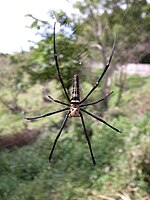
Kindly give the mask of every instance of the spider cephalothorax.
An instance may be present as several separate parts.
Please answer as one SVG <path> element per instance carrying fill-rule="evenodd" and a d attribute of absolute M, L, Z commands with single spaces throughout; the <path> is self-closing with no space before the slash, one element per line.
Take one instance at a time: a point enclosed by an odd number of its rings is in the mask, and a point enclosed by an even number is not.
<path fill-rule="evenodd" d="M 84 119 L 82 113 L 83 112 L 99 121 L 108 126 L 114 130 L 118 132 L 122 132 L 120 130 L 114 127 L 101 118 L 84 109 L 83 107 L 85 107 L 96 104 L 99 102 L 104 100 L 110 96 L 113 92 L 113 91 L 103 98 L 91 103 L 84 103 L 86 100 L 97 87 L 102 79 L 104 75 L 109 67 L 113 54 L 115 49 L 116 39 L 115 39 L 110 57 L 103 71 L 103 72 L 99 78 L 96 83 L 86 96 L 80 101 L 79 81 L 79 77 L 76 73 L 73 77 L 72 84 L 72 92 L 71 99 L 70 99 L 64 84 L 59 68 L 58 60 L 56 51 L 55 32 L 55 28 L 56 22 L 54 25 L 54 55 L 56 66 L 57 73 L 64 92 L 69 103 L 67 103 L 54 99 L 50 96 L 48 94 L 48 96 L 53 102 L 61 104 L 67 106 L 66 108 L 52 112 L 42 115 L 34 117 L 24 117 L 28 120 L 36 120 L 36 119 L 45 117 L 58 113 L 65 111 L 67 111 L 66 115 L 63 121 L 59 131 L 57 135 L 51 150 L 49 157 L 49 161 L 51 161 L 51 160 L 55 146 L 67 121 L 68 117 L 80 117 L 85 135 L 87 140 L 90 152 L 92 158 L 93 164 L 96 164 L 95 160 L 90 141 L 85 125 Z"/>

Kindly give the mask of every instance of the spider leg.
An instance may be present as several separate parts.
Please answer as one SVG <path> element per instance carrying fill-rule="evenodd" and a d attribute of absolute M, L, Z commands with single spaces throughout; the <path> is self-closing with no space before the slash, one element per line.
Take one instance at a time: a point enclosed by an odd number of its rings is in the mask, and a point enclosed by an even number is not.
<path fill-rule="evenodd" d="M 117 132 L 120 132 L 121 134 L 121 130 L 118 129 L 109 124 L 101 118 L 92 114 L 89 112 L 81 108 L 81 112 L 82 111 L 96 119 L 101 122 L 105 124 Z"/>
<path fill-rule="evenodd" d="M 55 146 L 58 140 L 65 125 L 68 118 L 68 113 L 67 113 L 64 119 L 59 131 L 57 135 L 52 148 L 49 156 L 49 161 L 50 163 L 53 153 L 53 152 L 55 148 Z"/>
<path fill-rule="evenodd" d="M 84 131 L 88 144 L 90 151 L 90 152 L 92 159 L 94 165 L 96 165 L 95 159 L 94 156 L 92 149 L 92 148 L 88 134 L 86 129 L 83 116 L 81 112 L 80 111 L 80 115 L 83 127 Z"/>
<path fill-rule="evenodd" d="M 57 103 L 68 106 L 70 106 L 70 104 L 65 103 L 55 99 L 54 100 L 52 96 L 51 98 L 51 96 L 47 94 L 47 92 L 43 89 L 44 92 L 47 97 L 54 102 Z"/>
<path fill-rule="evenodd" d="M 60 81 L 66 96 L 69 102 L 70 102 L 70 99 L 66 90 L 62 77 L 60 72 L 59 67 L 57 56 L 56 47 L 55 32 L 56 21 L 54 24 L 54 55 L 56 67 L 58 75 Z"/>
<path fill-rule="evenodd" d="M 112 92 L 108 94 L 108 95 L 101 99 L 97 101 L 91 103 L 80 105 L 80 107 L 82 107 L 92 105 L 99 103 L 99 102 L 104 100 L 110 96 L 114 91 L 112 91 Z"/>
<path fill-rule="evenodd" d="M 26 117 L 24 112 L 24 118 L 28 120 L 33 120 L 46 117 L 57 113 L 62 112 L 66 110 L 69 110 L 71 108 L 66 108 L 52 112 L 42 115 L 34 117 Z"/>
<path fill-rule="evenodd" d="M 70 104 L 65 103 L 58 100 L 54 99 L 49 95 L 48 96 L 53 102 L 58 103 L 63 105 L 70 106 Z"/>
<path fill-rule="evenodd" d="M 105 74 L 108 69 L 112 59 L 116 45 L 116 34 L 115 37 L 114 42 L 111 54 L 107 64 L 106 65 L 103 71 L 103 72 L 98 80 L 91 90 L 80 103 L 83 103 L 91 94 L 97 87 Z"/>

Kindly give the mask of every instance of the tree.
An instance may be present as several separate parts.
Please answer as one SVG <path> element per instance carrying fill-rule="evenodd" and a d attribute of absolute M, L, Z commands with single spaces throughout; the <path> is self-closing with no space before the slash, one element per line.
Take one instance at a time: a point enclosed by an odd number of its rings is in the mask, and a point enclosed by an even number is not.
<path fill-rule="evenodd" d="M 80 35 L 79 40 L 85 43 L 89 43 L 91 40 L 90 52 L 92 48 L 92 52 L 89 57 L 89 58 L 93 60 L 97 57 L 101 58 L 101 61 L 104 67 L 105 66 L 109 57 L 109 53 L 111 49 L 113 41 L 113 33 L 117 32 L 117 46 L 115 55 L 113 59 L 109 73 L 106 74 L 102 90 L 103 95 L 106 95 L 107 89 L 109 90 L 108 80 L 110 80 L 110 75 L 116 68 L 116 63 L 139 62 L 142 56 L 149 52 L 149 47 L 147 46 L 149 38 L 149 31 L 148 27 L 149 21 L 148 22 L 149 16 L 148 12 L 150 8 L 146 0 L 135 1 L 127 0 L 110 0 L 86 0 L 84 1 L 78 1 L 74 6 L 79 9 L 81 15 L 79 18 L 76 16 L 82 25 L 82 32 Z M 108 106 L 106 100 L 104 103 L 104 111 Z M 99 50 L 100 54 L 97 54 L 93 46 Z M 82 20 L 80 19 L 82 15 Z"/>
<path fill-rule="evenodd" d="M 38 81 L 42 83 L 43 83 L 49 80 L 56 79 L 58 80 L 57 77 L 55 62 L 54 58 L 53 41 L 53 32 L 54 22 L 53 18 L 54 18 L 53 14 L 50 13 L 50 22 L 44 21 L 42 21 L 32 16 L 33 15 L 29 15 L 27 16 L 32 17 L 33 21 L 33 22 L 30 27 L 31 28 L 35 28 L 41 36 L 41 40 L 40 41 L 36 43 L 36 46 L 31 48 L 31 55 L 28 60 L 28 64 L 25 68 L 26 72 L 30 75 L 30 79 L 32 83 L 36 83 Z M 69 30 L 69 32 L 72 32 L 73 27 L 74 29 L 74 24 L 70 22 L 69 18 L 66 14 L 62 12 L 55 13 L 55 15 L 57 19 L 57 26 L 61 25 L 60 32 L 56 34 L 56 45 L 61 73 L 65 83 L 65 85 L 68 91 L 71 85 L 71 82 L 69 82 L 70 78 L 72 78 L 73 74 L 77 73 L 79 74 L 81 69 L 79 64 L 76 58 L 81 47 L 76 42 L 75 32 L 71 34 L 66 33 L 65 29 Z M 44 26 L 44 30 L 43 32 L 43 28 Z"/>
<path fill-rule="evenodd" d="M 109 37 L 109 33 L 112 32 L 113 27 L 109 27 L 109 15 L 107 10 L 103 4 L 103 1 L 99 1 L 85 0 L 84 2 L 80 2 L 78 1 L 75 5 L 75 7 L 79 9 L 83 16 L 86 16 L 86 21 L 85 19 L 83 25 L 82 30 L 83 30 L 81 34 L 82 40 L 86 43 L 90 41 L 92 41 L 90 47 L 98 49 L 99 53 L 96 53 L 94 50 L 93 57 L 91 53 L 90 59 L 94 59 L 98 56 L 100 58 L 103 66 L 105 67 L 108 61 L 110 54 L 113 42 L 114 37 L 113 36 Z M 102 93 L 104 97 L 108 93 L 109 87 L 108 82 L 110 70 L 109 69 L 109 73 L 106 73 L 105 78 L 103 81 Z M 108 105 L 107 100 L 105 100 L 103 106 L 104 110 L 108 109 Z M 108 54 L 109 51 L 109 56 Z"/>
<path fill-rule="evenodd" d="M 136 1 L 114 0 L 113 1 L 107 0 L 87 0 L 83 1 L 78 1 L 74 6 L 79 9 L 81 16 L 74 15 L 71 19 L 62 11 L 56 13 L 50 12 L 50 21 L 43 21 L 32 16 L 33 15 L 27 15 L 33 18 L 33 22 L 30 27 L 37 30 L 37 34 L 41 34 L 41 40 L 31 50 L 31 55 L 28 61 L 28 65 L 24 68 L 30 76 L 32 83 L 39 81 L 43 83 L 44 81 L 53 79 L 57 77 L 53 53 L 53 31 L 54 17 L 61 26 L 60 31 L 56 36 L 57 49 L 60 67 L 68 91 L 72 83 L 67 81 L 76 73 L 81 73 L 81 68 L 79 65 L 88 55 L 88 59 L 84 63 L 89 65 L 90 61 L 101 61 L 103 66 L 105 66 L 109 58 L 113 43 L 114 38 L 113 33 L 117 33 L 118 40 L 117 41 L 117 47 L 109 71 L 105 76 L 105 80 L 103 80 L 102 91 L 103 96 L 106 96 L 110 89 L 109 83 L 111 79 L 111 75 L 116 68 L 116 63 L 121 63 L 139 60 L 146 51 L 146 45 L 148 38 L 148 27 L 147 25 L 149 17 L 148 13 L 149 9 L 149 6 L 145 0 Z M 105 101 L 103 106 L 105 111 L 109 104 Z M 143 30 L 141 35 L 141 29 Z"/>
<path fill-rule="evenodd" d="M 20 113 L 22 109 L 23 109 L 21 105 L 19 105 L 18 100 L 19 95 L 25 92 L 28 87 L 28 85 L 26 81 L 24 79 L 24 74 L 20 65 L 24 65 L 22 64 L 25 63 L 26 57 L 27 55 L 23 52 L 15 55 L 5 55 L 5 62 L 2 63 L 1 66 L 0 81 L 0 87 L 2 92 L 0 94 L 0 102 L 8 109 L 13 113 Z M 4 56 L 2 56 L 1 59 L 4 58 Z"/>

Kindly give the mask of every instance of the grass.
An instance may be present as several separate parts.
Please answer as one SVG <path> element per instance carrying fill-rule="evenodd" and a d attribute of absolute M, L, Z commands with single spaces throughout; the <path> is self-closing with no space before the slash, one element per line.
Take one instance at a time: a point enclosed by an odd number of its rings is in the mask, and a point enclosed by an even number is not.
<path fill-rule="evenodd" d="M 39 115 L 50 112 L 60 109 L 60 106 L 50 101 L 48 102 L 44 102 L 42 98 L 42 86 L 37 84 L 28 90 L 27 89 L 27 93 L 19 95 L 18 100 L 19 106 L 23 108 L 22 112 L 17 114 L 14 114 L 10 111 L 3 106 L 5 105 L 1 105 L 0 110 L 1 131 L 1 134 L 13 134 L 22 130 L 26 124 L 29 128 L 33 129 L 38 127 L 39 129 L 42 125 L 46 127 L 46 124 L 55 124 L 59 122 L 61 118 L 61 114 L 57 113 L 57 118 L 55 117 L 56 118 L 49 117 L 51 118 L 46 118 L 33 122 L 28 122 L 24 119 L 23 112 L 26 111 L 27 115 L 34 116 Z M 56 98 L 60 96 L 60 90 L 56 90 L 54 89 L 56 84 L 53 80 L 49 86 L 54 97 Z M 11 95 L 8 90 L 7 95 L 9 99 Z M 51 120 L 48 119 L 52 118 L 51 119 Z"/>
<path fill-rule="evenodd" d="M 61 123 L 62 115 L 58 115 L 54 117 L 47 118 L 33 122 L 28 122 L 28 128 L 33 129 L 40 129 L 44 132 L 35 143 L 31 145 L 23 146 L 22 148 L 4 149 L 0 151 L 0 169 L 1 173 L 0 180 L 0 199 L 5 200 L 21 200 L 61 199 L 59 200 L 88 199 L 92 200 L 99 199 L 106 199 L 110 198 L 116 200 L 126 198 L 134 200 L 141 200 L 145 197 L 150 198 L 149 188 L 150 186 L 150 156 L 149 141 L 150 136 L 149 105 L 149 88 L 150 78 L 145 78 L 140 79 L 129 77 L 128 88 L 124 91 L 120 107 L 121 113 L 115 116 L 108 114 L 109 110 L 104 117 L 110 123 L 116 127 L 122 129 L 122 134 L 117 133 L 98 122 L 87 117 L 85 119 L 88 131 L 92 131 L 92 136 L 91 141 L 97 164 L 93 167 L 86 140 L 79 120 L 72 119 L 67 123 L 54 152 L 52 163 L 49 164 L 48 159 L 49 153 Z M 38 85 L 37 85 L 19 98 L 20 104 L 24 105 L 27 100 L 27 108 L 35 112 L 29 114 L 45 113 L 60 108 L 56 105 L 51 103 L 46 103 L 42 101 L 41 92 Z M 21 115 L 13 116 L 1 106 L 0 110 L 1 122 L 3 128 L 1 132 L 4 134 L 14 134 L 16 129 L 22 131 L 24 120 Z M 54 81 L 51 85 L 51 93 L 57 98 L 61 96 L 58 90 L 53 89 L 55 84 Z M 110 109 L 114 109 L 114 105 L 116 97 L 114 93 L 111 98 L 110 105 Z M 140 81 L 140 86 L 136 86 Z M 90 86 L 85 84 L 85 88 Z M 93 99 L 96 98 L 94 94 Z"/>

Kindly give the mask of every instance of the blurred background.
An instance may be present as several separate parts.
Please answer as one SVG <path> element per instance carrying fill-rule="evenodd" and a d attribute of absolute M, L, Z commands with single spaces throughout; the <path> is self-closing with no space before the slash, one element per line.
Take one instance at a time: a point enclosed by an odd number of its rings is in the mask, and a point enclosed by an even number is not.
<path fill-rule="evenodd" d="M 1 46 L 0 51 L 0 200 L 71 200 L 79 200 L 83 199 L 94 200 L 150 200 L 150 93 L 150 0 L 91 0 L 57 1 L 53 2 L 44 0 L 37 2 L 33 0 L 29 2 L 16 0 L 12 2 L 1 3 L 1 20 L 2 29 L 0 37 Z M 85 97 L 97 81 L 109 59 L 116 34 L 117 42 L 114 55 L 108 71 L 97 88 L 86 102 L 96 101 L 114 91 L 114 92 L 107 100 L 88 107 L 87 111 L 101 117 L 116 128 L 120 129 L 123 133 L 117 133 L 105 125 L 85 115 L 85 123 L 91 142 L 97 164 L 93 166 L 80 118 L 69 118 L 56 146 L 51 164 L 48 160 L 49 154 L 66 112 L 59 113 L 49 117 L 33 121 L 25 121 L 23 113 L 27 111 L 27 116 L 35 116 L 65 108 L 65 106 L 54 103 L 47 97 L 44 91 L 56 99 L 68 103 L 57 75 L 53 52 L 53 34 L 54 22 L 56 22 L 56 44 L 60 69 L 67 91 L 71 96 L 72 82 L 72 76 L 77 73 L 80 79 L 81 100 Z"/>

